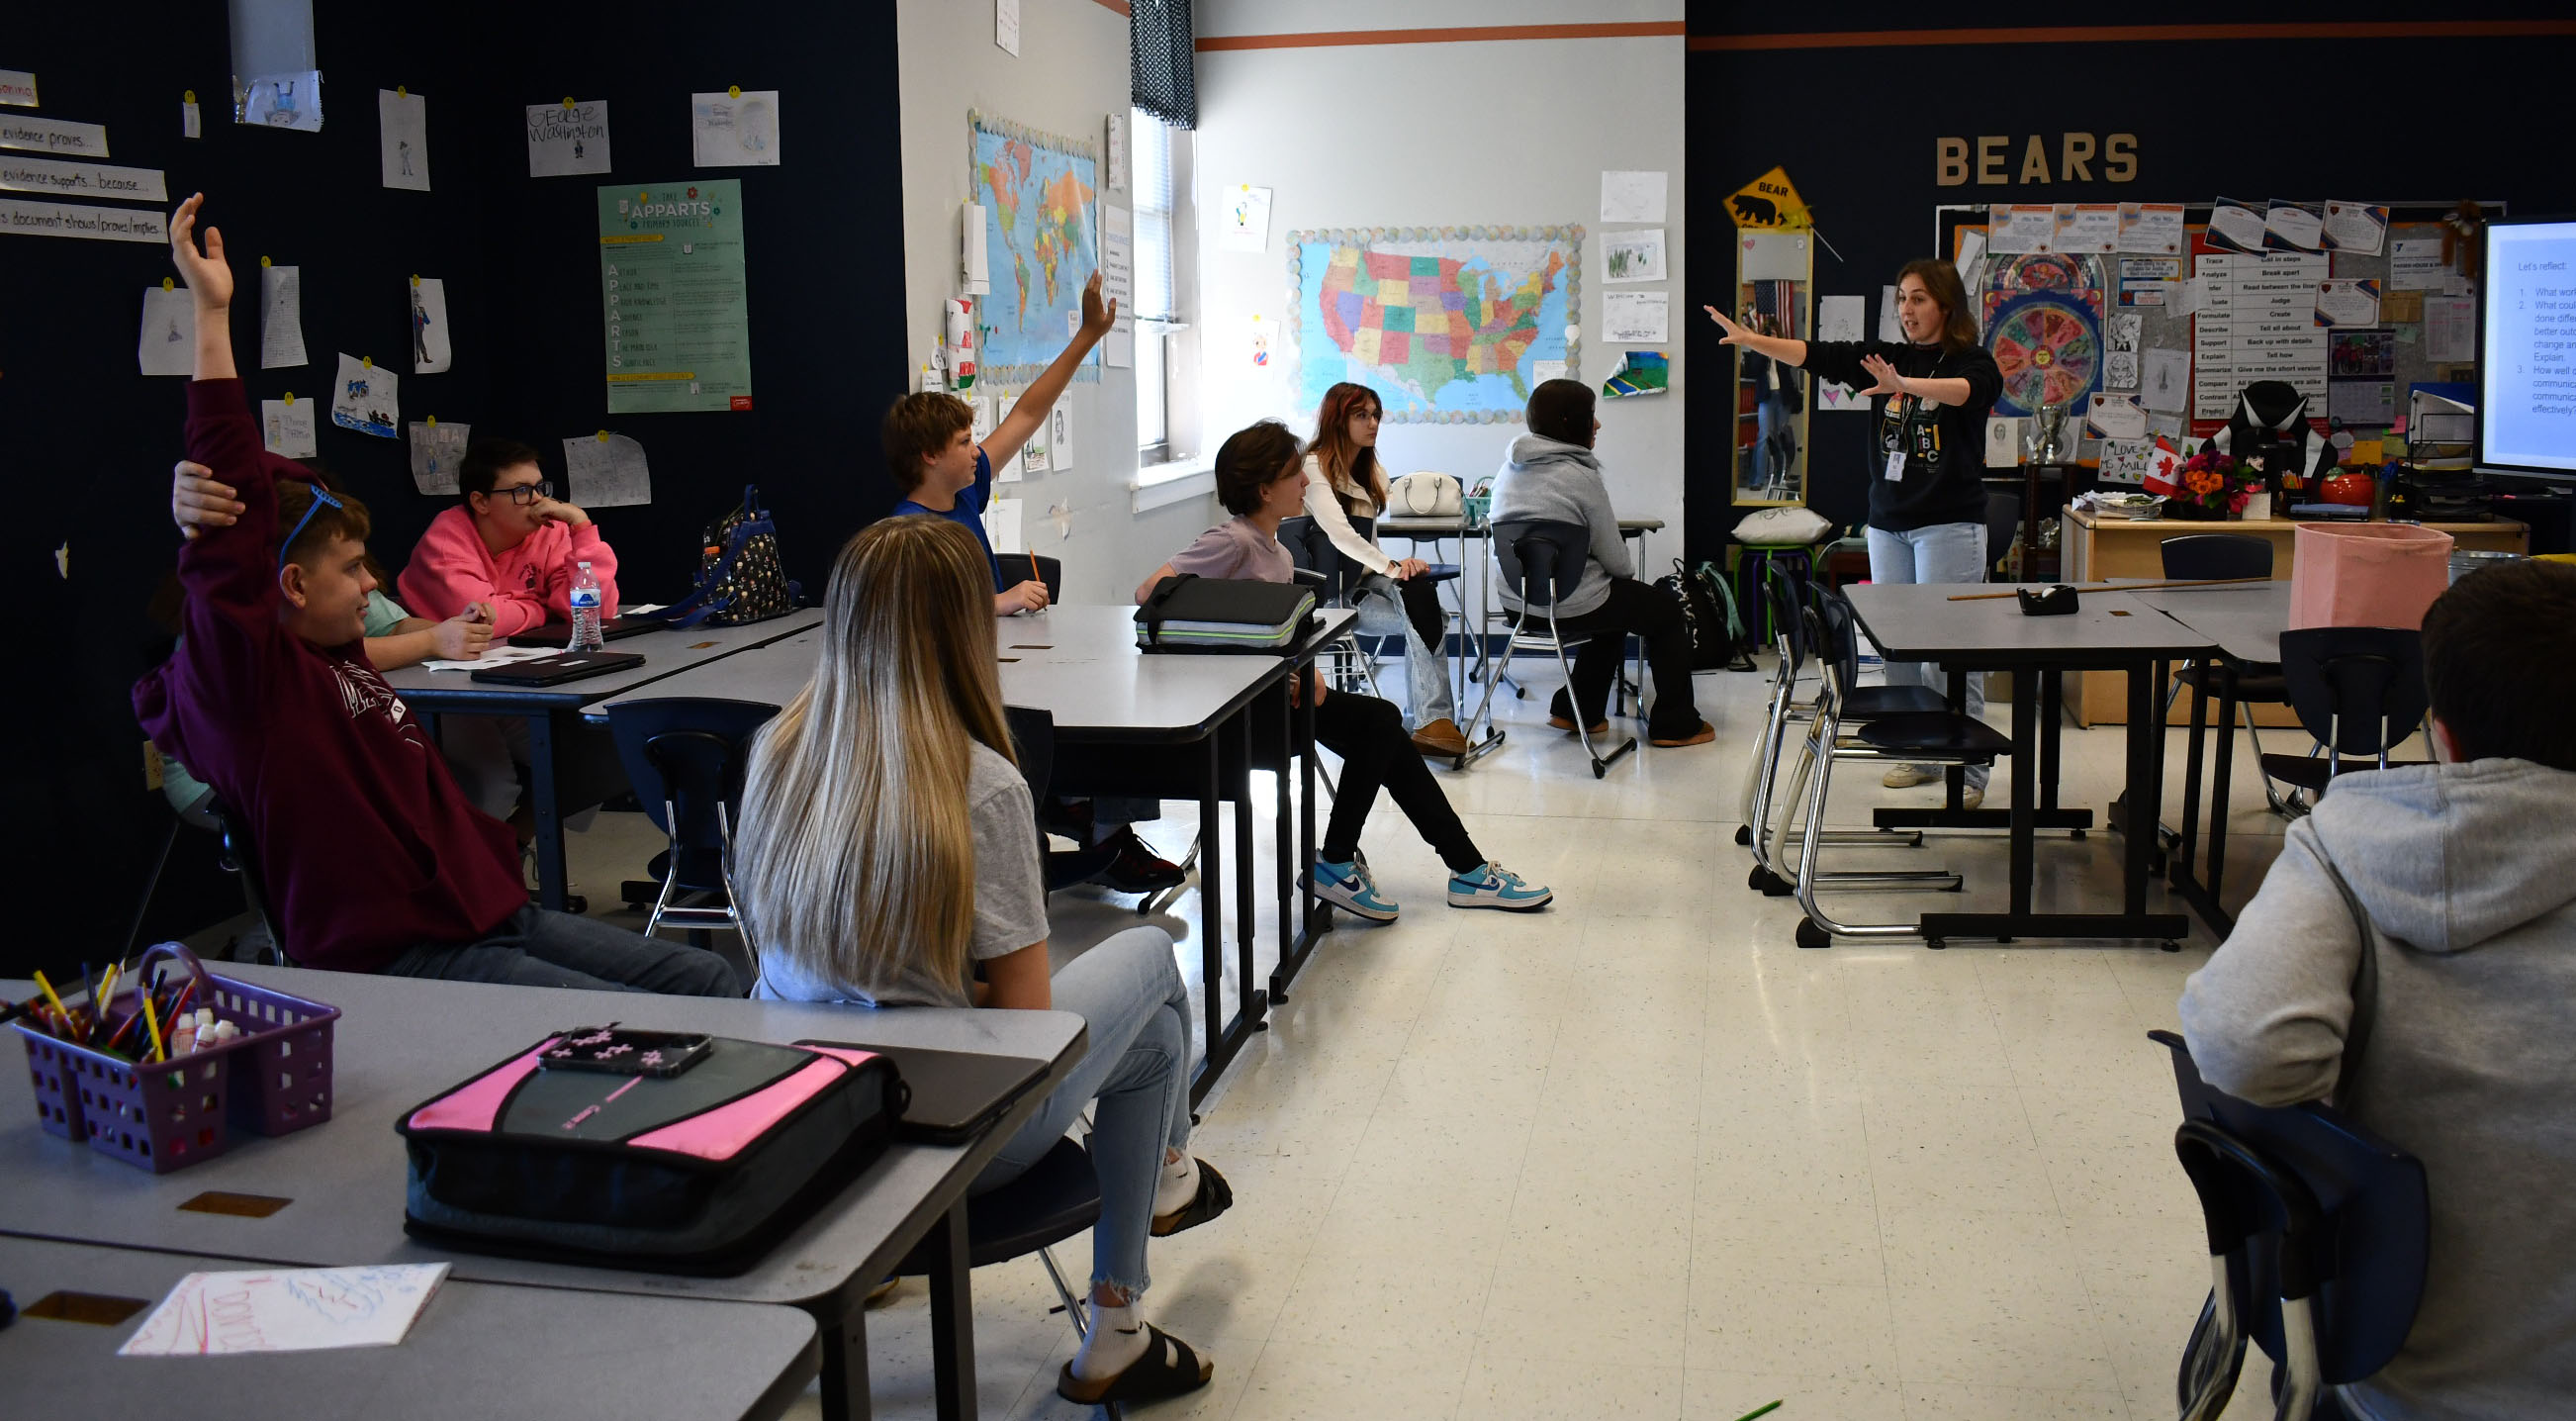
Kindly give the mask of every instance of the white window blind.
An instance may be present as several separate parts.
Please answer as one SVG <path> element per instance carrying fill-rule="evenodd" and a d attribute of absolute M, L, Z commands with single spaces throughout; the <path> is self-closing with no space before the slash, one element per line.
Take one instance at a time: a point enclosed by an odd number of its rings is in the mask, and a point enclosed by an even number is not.
<path fill-rule="evenodd" d="M 1173 192 L 1170 129 L 1160 120 L 1138 108 L 1132 111 L 1136 314 L 1140 320 L 1176 320 L 1173 273 Z"/>

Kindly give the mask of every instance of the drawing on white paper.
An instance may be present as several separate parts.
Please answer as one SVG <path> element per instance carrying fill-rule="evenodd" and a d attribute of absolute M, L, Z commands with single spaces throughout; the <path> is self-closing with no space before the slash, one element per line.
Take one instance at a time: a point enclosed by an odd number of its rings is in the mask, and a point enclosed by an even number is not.
<path fill-rule="evenodd" d="M 1070 390 L 1051 409 L 1048 422 L 1051 470 L 1059 472 L 1070 470 L 1075 466 L 1075 453 L 1072 429 L 1073 417 Z"/>
<path fill-rule="evenodd" d="M 1227 250 L 1258 252 L 1266 250 L 1272 202 L 1272 189 L 1238 184 L 1222 193 L 1217 205 L 1218 246 Z"/>
<path fill-rule="evenodd" d="M 430 192 L 431 188 L 428 160 L 424 96 L 380 90 L 378 103 L 380 123 L 380 160 L 383 187 Z"/>
<path fill-rule="evenodd" d="M 191 1273 L 183 1277 L 119 1350 L 120 1356 L 186 1356 L 398 1345 L 448 1276 L 450 1264 L 366 1265 L 340 1268 Z"/>
<path fill-rule="evenodd" d="M 996 45 L 1015 58 L 1020 56 L 1022 23 L 1021 0 L 994 0 L 995 26 L 994 36 Z"/>
<path fill-rule="evenodd" d="M 601 100 L 565 102 L 526 105 L 526 115 L 529 177 L 545 177 L 608 173 L 612 154 L 607 101 Z"/>
<path fill-rule="evenodd" d="M 2139 348 L 2144 316 L 2137 313 L 2115 313 L 2108 319 L 2109 350 L 2114 353 L 2126 352 L 2134 354 Z"/>
<path fill-rule="evenodd" d="M 1667 173 L 1663 171 L 1628 171 L 1604 170 L 1601 176 L 1600 221 L 1620 223 L 1661 223 L 1667 219 Z"/>
<path fill-rule="evenodd" d="M 1669 294 L 1665 292 L 1610 291 L 1602 293 L 1604 342 L 1611 344 L 1660 344 L 1669 340 Z"/>
<path fill-rule="evenodd" d="M 289 459 L 318 459 L 318 402 L 308 398 L 261 401 L 263 442 L 268 452 Z M 456 492 L 451 482 L 450 493 Z"/>
<path fill-rule="evenodd" d="M 2186 351 L 2156 348 L 2143 351 L 2142 401 L 2148 410 L 2181 415 L 2188 407 L 2192 389 L 2190 353 Z"/>
<path fill-rule="evenodd" d="M 692 94 L 692 145 L 694 166 L 775 166 L 780 164 L 779 91 L 730 91 Z"/>
<path fill-rule="evenodd" d="M 1834 342 L 1855 342 L 1862 339 L 1867 310 L 1867 298 L 1856 295 L 1828 295 L 1820 298 L 1817 331 L 1819 340 Z M 1816 387 L 1816 408 L 1820 411 L 1869 409 L 1869 401 L 1850 386 L 1818 380 Z"/>
<path fill-rule="evenodd" d="M 2090 396 L 2087 420 L 2089 431 L 2110 439 L 2138 439 L 2145 435 L 2147 415 L 2135 395 L 2109 393 L 2097 391 Z"/>
<path fill-rule="evenodd" d="M 452 362 L 452 345 L 442 278 L 414 278 L 409 285 L 414 374 L 440 373 L 449 369 Z"/>
<path fill-rule="evenodd" d="M 1052 469 L 1053 418 L 1051 413 L 1041 420 L 1022 447 L 1017 460 L 1017 468 L 1012 476 L 1016 480 L 1022 473 L 1047 472 Z M 996 482 L 1002 481 L 1002 476 L 997 469 Z"/>
<path fill-rule="evenodd" d="M 1613 283 L 1667 280 L 1665 228 L 1645 228 L 1629 230 L 1608 231 L 1602 234 L 1605 280 Z"/>
<path fill-rule="evenodd" d="M 138 362 L 141 375 L 186 377 L 193 374 L 195 325 L 192 293 L 185 287 L 170 288 L 153 287 L 145 289 L 138 343 Z"/>
<path fill-rule="evenodd" d="M 237 122 L 318 133 L 323 125 L 320 73 L 316 70 L 297 73 L 252 78 L 237 109 Z"/>
<path fill-rule="evenodd" d="M 333 424 L 362 433 L 390 439 L 398 437 L 398 376 L 382 367 L 369 365 L 343 352 L 338 357 L 338 377 L 332 401 Z"/>
<path fill-rule="evenodd" d="M 434 496 L 452 496 L 458 493 L 458 468 L 470 438 L 471 425 L 463 423 L 440 423 L 433 421 L 413 421 L 408 424 L 410 470 L 418 493 Z"/>
<path fill-rule="evenodd" d="M 2108 484 L 2136 485 L 2144 482 L 2154 450 L 2153 440 L 2142 437 L 2133 439 L 2112 439 L 2104 441 L 2097 473 L 2097 482 Z"/>
<path fill-rule="evenodd" d="M 261 343 L 261 366 L 265 369 L 299 367 L 310 363 L 300 324 L 300 266 L 266 266 L 261 269 L 262 301 Z"/>
<path fill-rule="evenodd" d="M 647 456 L 640 443 L 627 435 L 604 433 L 564 438 L 570 501 L 584 509 L 651 504 L 653 500 Z"/>

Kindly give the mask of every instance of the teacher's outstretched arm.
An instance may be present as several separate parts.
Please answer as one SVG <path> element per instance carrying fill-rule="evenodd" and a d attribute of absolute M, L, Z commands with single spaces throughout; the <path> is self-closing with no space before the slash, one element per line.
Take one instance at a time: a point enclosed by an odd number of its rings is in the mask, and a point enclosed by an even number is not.
<path fill-rule="evenodd" d="M 1760 335 L 1731 319 L 1713 305 L 1705 305 L 1704 312 L 1725 332 L 1721 344 L 1738 345 L 1792 367 L 1804 366 L 1808 353 L 1808 343 L 1803 339 Z"/>

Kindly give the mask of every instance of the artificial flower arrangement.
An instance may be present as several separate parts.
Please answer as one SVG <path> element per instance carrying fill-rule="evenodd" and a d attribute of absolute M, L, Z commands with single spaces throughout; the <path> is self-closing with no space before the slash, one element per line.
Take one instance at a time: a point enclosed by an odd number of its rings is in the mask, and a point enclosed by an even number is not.
<path fill-rule="evenodd" d="M 2207 447 L 2184 462 L 2176 473 L 2177 491 L 2166 496 L 2166 514 L 2218 518 L 2242 515 L 2252 497 L 2264 488 L 2263 460 L 2258 456 L 2239 461 L 2230 454 Z"/>

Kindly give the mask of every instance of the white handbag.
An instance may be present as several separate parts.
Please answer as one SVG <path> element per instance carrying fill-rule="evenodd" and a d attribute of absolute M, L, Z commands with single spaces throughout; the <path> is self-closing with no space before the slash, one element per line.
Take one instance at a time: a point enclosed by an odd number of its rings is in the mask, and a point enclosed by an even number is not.
<path fill-rule="evenodd" d="M 1450 474 L 1428 471 L 1416 471 L 1396 478 L 1390 485 L 1387 513 L 1393 516 L 1431 517 L 1458 517 L 1463 512 L 1463 491 L 1460 481 Z"/>

